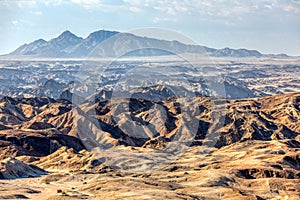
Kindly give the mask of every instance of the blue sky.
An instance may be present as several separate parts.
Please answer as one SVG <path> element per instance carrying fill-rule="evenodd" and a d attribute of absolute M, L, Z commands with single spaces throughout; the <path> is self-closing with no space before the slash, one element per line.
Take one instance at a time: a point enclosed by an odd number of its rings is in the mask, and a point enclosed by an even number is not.
<path fill-rule="evenodd" d="M 42 38 L 48 40 L 57 36 L 65 30 L 69 30 L 75 34 L 85 38 L 91 32 L 102 29 L 121 31 L 130 31 L 134 29 L 152 27 L 177 31 L 201 45 L 218 48 L 226 47 L 256 49 L 264 53 L 286 53 L 292 55 L 300 55 L 300 0 L 186 0 L 64 0 L 30 0 L 24 1 L 0 0 L 0 54 L 8 53 L 22 44 L 31 42 L 36 39 Z"/>

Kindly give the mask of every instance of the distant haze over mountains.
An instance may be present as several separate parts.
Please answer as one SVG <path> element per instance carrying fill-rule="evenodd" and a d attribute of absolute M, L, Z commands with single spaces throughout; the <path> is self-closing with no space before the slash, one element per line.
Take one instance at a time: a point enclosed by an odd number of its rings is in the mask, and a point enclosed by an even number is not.
<path fill-rule="evenodd" d="M 216 49 L 198 45 L 190 45 L 175 41 L 162 40 L 138 36 L 130 33 L 123 33 L 112 31 L 101 30 L 92 33 L 85 39 L 77 36 L 69 31 L 65 31 L 59 36 L 48 41 L 41 39 L 36 40 L 31 43 L 22 45 L 14 51 L 4 56 L 21 56 L 47 58 L 84 58 L 90 56 L 96 56 L 113 57 L 121 55 L 125 52 L 125 56 L 155 56 L 188 53 L 204 53 L 210 56 L 217 57 L 287 57 L 287 55 L 283 54 L 276 55 L 270 54 L 265 55 L 256 50 L 240 49 L 232 49 L 228 48 L 220 49 Z M 134 50 L 129 53 L 128 50 Z"/>

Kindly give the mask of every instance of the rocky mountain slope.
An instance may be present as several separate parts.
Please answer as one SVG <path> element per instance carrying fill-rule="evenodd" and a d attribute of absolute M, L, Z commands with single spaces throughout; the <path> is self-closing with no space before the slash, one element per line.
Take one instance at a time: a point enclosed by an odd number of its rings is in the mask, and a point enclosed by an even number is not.
<path fill-rule="evenodd" d="M 164 198 L 185 199 L 297 199 L 300 195 L 300 93 L 268 97 L 234 100 L 216 99 L 208 97 L 182 98 L 169 97 L 161 101 L 153 101 L 142 99 L 116 99 L 87 101 L 75 107 L 69 101 L 62 99 L 57 100 L 45 97 L 35 98 L 2 98 L 0 102 L 0 144 L 1 160 L 0 185 L 1 191 L 0 198 L 18 198 L 16 197 L 59 199 L 96 199 L 104 196 L 114 199 L 159 199 Z M 33 177 L 42 175 L 47 172 L 50 174 L 38 178 L 18 179 L 9 182 L 4 178 Z"/>
<path fill-rule="evenodd" d="M 8 56 L 46 57 L 65 58 L 73 58 L 98 57 L 108 57 L 131 56 L 152 56 L 176 54 L 189 53 L 204 53 L 214 57 L 260 57 L 264 56 L 269 57 L 276 57 L 276 55 L 264 55 L 255 50 L 239 49 L 232 49 L 228 48 L 220 49 L 216 49 L 198 45 L 189 45 L 176 41 L 169 41 L 137 36 L 130 33 L 121 33 L 114 31 L 99 30 L 92 33 L 85 39 L 78 37 L 69 31 L 66 31 L 56 38 L 46 41 L 42 39 L 39 39 L 31 43 L 22 45 L 17 49 L 9 54 Z M 280 53 L 279 57 L 286 57 L 288 56 Z"/>
<path fill-rule="evenodd" d="M 35 41 L 29 44 L 25 44 L 16 49 L 11 55 L 37 55 L 43 57 L 62 57 L 66 56 L 72 47 L 77 45 L 83 41 L 82 37 L 78 37 L 69 31 L 64 31 L 63 33 L 56 38 L 54 38 L 48 41 L 46 41 L 42 39 L 35 40 Z"/>

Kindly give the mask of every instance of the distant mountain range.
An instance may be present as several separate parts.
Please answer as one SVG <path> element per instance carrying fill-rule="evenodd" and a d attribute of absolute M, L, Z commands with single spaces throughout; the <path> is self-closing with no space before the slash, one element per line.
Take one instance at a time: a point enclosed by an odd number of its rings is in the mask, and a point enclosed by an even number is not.
<path fill-rule="evenodd" d="M 217 57 L 287 57 L 287 54 L 280 54 L 276 55 L 270 54 L 263 54 L 256 50 L 240 49 L 232 49 L 228 48 L 220 49 L 216 49 L 198 45 L 190 45 L 175 41 L 159 40 L 159 39 L 143 37 L 128 33 L 123 33 L 112 31 L 101 30 L 92 33 L 85 39 L 77 36 L 69 31 L 65 31 L 59 36 L 48 41 L 41 39 L 36 40 L 31 43 L 22 45 L 14 51 L 4 56 L 19 56 L 53 58 L 74 58 L 97 57 L 101 56 L 105 57 L 128 56 L 155 56 L 188 53 L 204 53 L 210 56 Z"/>

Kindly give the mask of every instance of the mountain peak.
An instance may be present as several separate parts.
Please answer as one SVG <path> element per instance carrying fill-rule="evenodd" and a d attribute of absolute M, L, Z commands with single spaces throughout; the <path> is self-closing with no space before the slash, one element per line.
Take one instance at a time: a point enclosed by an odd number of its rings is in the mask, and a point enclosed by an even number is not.
<path fill-rule="evenodd" d="M 114 35 L 119 33 L 120 32 L 112 31 L 100 30 L 98 31 L 93 32 L 86 38 L 89 39 L 94 38 L 98 39 L 107 38 Z"/>
<path fill-rule="evenodd" d="M 67 30 L 66 30 L 61 34 L 73 34 L 71 31 Z"/>
<path fill-rule="evenodd" d="M 67 30 L 62 33 L 56 38 L 51 39 L 48 43 L 48 50 L 46 51 L 52 52 L 50 51 L 54 52 L 54 56 L 58 56 L 59 57 L 63 55 L 68 51 L 68 49 L 73 47 L 78 44 L 84 39 L 80 37 L 79 37 L 72 33 L 68 30 Z"/>
<path fill-rule="evenodd" d="M 38 39 L 33 42 L 40 43 L 45 43 L 47 42 L 43 39 Z"/>
<path fill-rule="evenodd" d="M 60 39 L 67 38 L 81 38 L 77 36 L 68 30 L 65 31 L 58 36 L 57 39 L 59 39 L 62 38 Z"/>
<path fill-rule="evenodd" d="M 118 40 L 114 39 L 108 41 L 109 44 L 103 50 L 103 55 L 108 56 L 115 56 L 115 46 L 121 45 L 115 42 L 124 42 L 121 46 L 125 49 L 138 49 L 143 46 L 146 47 L 151 47 L 159 49 L 166 49 L 178 53 L 207 53 L 211 56 L 216 57 L 256 57 L 269 56 L 273 57 L 278 55 L 265 55 L 255 50 L 223 48 L 225 49 L 215 49 L 197 45 L 190 45 L 177 42 L 144 37 L 138 36 L 133 34 L 125 33 L 118 35 L 121 32 L 105 30 L 100 30 L 90 33 L 88 37 L 84 39 L 77 36 L 68 30 L 64 30 L 58 37 L 54 38 L 47 42 L 46 41 L 32 42 L 32 43 L 23 45 L 9 55 L 18 56 L 25 55 L 45 57 L 84 57 L 91 54 L 92 51 L 100 44 L 107 39 L 117 35 Z M 127 55 L 132 56 L 167 55 L 165 51 L 155 51 L 157 52 L 142 50 Z M 127 37 L 120 37 L 125 36 Z"/>

